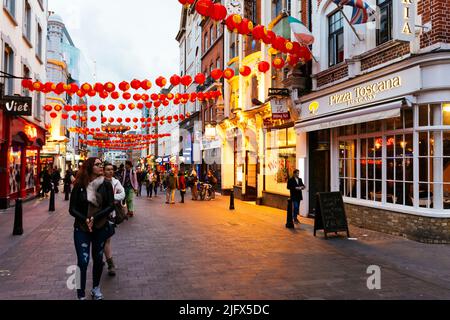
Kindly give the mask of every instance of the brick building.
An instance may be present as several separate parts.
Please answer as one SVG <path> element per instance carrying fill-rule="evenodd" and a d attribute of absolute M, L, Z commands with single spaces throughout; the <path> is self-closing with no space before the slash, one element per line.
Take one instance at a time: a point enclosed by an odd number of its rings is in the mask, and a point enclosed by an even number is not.
<path fill-rule="evenodd" d="M 313 52 L 318 61 L 312 64 L 312 91 L 301 97 L 296 107 L 300 117 L 295 126 L 297 134 L 297 160 L 307 186 L 306 195 L 302 210 L 303 215 L 315 212 L 315 196 L 317 192 L 339 191 L 343 194 L 350 222 L 366 228 L 403 236 L 423 242 L 450 243 L 450 89 L 449 84 L 450 62 L 450 9 L 446 0 L 399 1 L 393 0 L 372 0 L 366 2 L 379 9 L 379 28 L 373 23 L 355 25 L 353 30 L 345 18 L 352 16 L 352 8 L 346 5 L 342 13 L 332 1 L 312 1 L 311 20 L 315 40 Z"/>

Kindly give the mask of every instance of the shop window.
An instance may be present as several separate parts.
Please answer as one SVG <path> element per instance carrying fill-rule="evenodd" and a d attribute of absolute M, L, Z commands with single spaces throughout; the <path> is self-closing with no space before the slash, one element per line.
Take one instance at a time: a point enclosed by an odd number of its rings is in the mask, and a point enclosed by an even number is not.
<path fill-rule="evenodd" d="M 37 151 L 35 150 L 27 150 L 26 153 L 26 161 L 25 178 L 26 188 L 27 190 L 34 189 L 36 185 L 37 173 L 38 160 L 37 157 Z"/>
<path fill-rule="evenodd" d="M 378 30 L 377 28 L 377 45 L 384 43 L 392 39 L 392 23 L 393 19 L 392 8 L 392 0 L 377 0 L 377 5 L 379 9 L 380 15 L 380 25 Z"/>
<path fill-rule="evenodd" d="M 21 153 L 20 149 L 18 150 L 13 147 L 10 148 L 9 157 L 9 186 L 10 194 L 14 194 L 19 192 L 20 188 L 20 184 L 21 162 Z"/>
<path fill-rule="evenodd" d="M 293 176 L 293 172 L 296 168 L 296 147 L 295 149 L 296 136 L 294 128 L 286 128 L 288 129 L 268 130 L 266 133 L 265 167 L 265 191 L 286 195 L 290 195 L 287 189 L 287 182 L 289 178 Z"/>
<path fill-rule="evenodd" d="M 341 11 L 337 11 L 337 12 L 328 17 L 329 35 L 328 41 L 329 61 L 329 66 L 332 66 L 341 62 L 344 60 L 344 44 L 343 21 L 343 17 Z"/>

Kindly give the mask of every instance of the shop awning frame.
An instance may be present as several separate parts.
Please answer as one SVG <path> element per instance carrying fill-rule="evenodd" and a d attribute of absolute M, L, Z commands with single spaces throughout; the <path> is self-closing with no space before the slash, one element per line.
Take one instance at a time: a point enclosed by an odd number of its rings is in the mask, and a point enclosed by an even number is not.
<path fill-rule="evenodd" d="M 360 109 L 349 111 L 345 111 L 331 115 L 327 115 L 302 122 L 298 122 L 295 126 L 296 130 L 303 132 L 309 132 L 332 128 L 335 128 L 350 125 L 392 118 L 401 117 L 401 109 L 405 104 L 404 99 L 400 99 L 382 104 L 369 106 Z"/>

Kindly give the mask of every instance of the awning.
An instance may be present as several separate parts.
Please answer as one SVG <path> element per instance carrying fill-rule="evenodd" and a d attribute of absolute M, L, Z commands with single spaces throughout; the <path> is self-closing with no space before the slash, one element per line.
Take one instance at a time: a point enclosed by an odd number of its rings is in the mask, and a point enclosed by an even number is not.
<path fill-rule="evenodd" d="M 397 101 L 391 102 L 379 105 L 371 106 L 365 108 L 347 112 L 340 113 L 304 121 L 296 124 L 295 128 L 302 132 L 309 132 L 332 128 L 380 120 L 399 117 L 401 116 L 401 109 L 403 105 L 403 100 L 399 100 Z"/>

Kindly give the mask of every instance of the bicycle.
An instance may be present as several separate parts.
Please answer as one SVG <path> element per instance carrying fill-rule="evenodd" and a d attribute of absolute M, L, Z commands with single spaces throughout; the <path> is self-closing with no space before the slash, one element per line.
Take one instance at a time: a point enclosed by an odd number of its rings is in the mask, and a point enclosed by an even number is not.
<path fill-rule="evenodd" d="M 200 200 L 205 201 L 205 200 L 208 201 L 212 200 L 212 185 L 207 183 L 199 182 L 197 186 L 199 195 L 200 196 Z"/>

